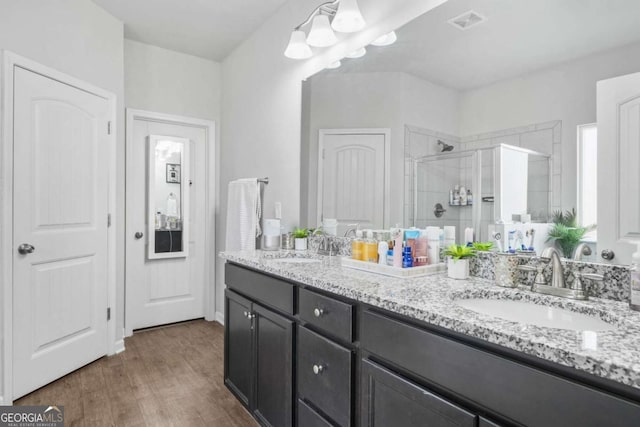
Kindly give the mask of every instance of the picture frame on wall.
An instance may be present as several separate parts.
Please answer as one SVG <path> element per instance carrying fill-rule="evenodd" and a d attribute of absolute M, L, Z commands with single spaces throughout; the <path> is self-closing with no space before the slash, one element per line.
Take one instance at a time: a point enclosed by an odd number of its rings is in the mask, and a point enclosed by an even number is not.
<path fill-rule="evenodd" d="M 166 182 L 169 183 L 178 183 L 178 185 L 181 181 L 181 168 L 180 164 L 175 164 L 167 163 L 166 166 Z"/>

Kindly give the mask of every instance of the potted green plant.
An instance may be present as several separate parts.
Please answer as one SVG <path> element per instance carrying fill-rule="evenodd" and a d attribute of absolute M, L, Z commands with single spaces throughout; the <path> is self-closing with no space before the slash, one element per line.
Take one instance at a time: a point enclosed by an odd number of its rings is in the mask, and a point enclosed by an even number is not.
<path fill-rule="evenodd" d="M 561 251 L 565 258 L 571 258 L 574 252 L 586 233 L 594 229 L 596 225 L 584 226 L 578 226 L 577 221 L 577 217 L 575 208 L 564 212 L 560 211 L 554 212 L 552 219 L 553 225 L 548 234 L 547 242 L 552 241 Z"/>
<path fill-rule="evenodd" d="M 493 243 L 491 242 L 473 242 L 473 248 L 477 251 L 482 252 L 486 252 L 491 251 L 493 247 Z"/>
<path fill-rule="evenodd" d="M 308 242 L 309 230 L 305 228 L 295 228 L 293 232 L 294 242 L 294 247 L 296 251 L 303 251 L 307 250 Z"/>
<path fill-rule="evenodd" d="M 446 249 L 445 254 L 447 257 L 447 269 L 449 278 L 458 279 L 467 279 L 469 276 L 469 258 L 476 256 L 476 252 L 474 248 L 455 244 L 450 246 Z"/>

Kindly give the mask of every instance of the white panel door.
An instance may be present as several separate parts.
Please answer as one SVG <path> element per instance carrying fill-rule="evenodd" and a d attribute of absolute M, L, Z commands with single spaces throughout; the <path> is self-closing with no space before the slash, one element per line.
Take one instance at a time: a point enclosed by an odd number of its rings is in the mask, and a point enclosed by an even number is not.
<path fill-rule="evenodd" d="M 16 68 L 14 84 L 14 232 L 13 329 L 13 371 L 14 399 L 28 393 L 106 354 L 107 350 L 107 223 L 108 201 L 108 136 L 109 102 L 105 99 L 21 68 Z M 29 253 L 24 254 L 17 251 L 22 244 Z"/>
<path fill-rule="evenodd" d="M 204 317 L 205 256 L 206 214 L 206 153 L 207 133 L 204 128 L 136 118 L 129 126 L 133 126 L 132 139 L 127 141 L 126 214 L 126 331 L 128 335 L 137 329 Z M 149 135 L 163 135 L 187 139 L 189 143 L 189 184 L 185 187 L 189 194 L 188 226 L 189 230 L 188 257 L 163 259 L 148 259 L 146 249 L 149 241 L 147 221 L 147 152 Z M 136 232 L 143 233 L 143 238 L 136 238 Z"/>
<path fill-rule="evenodd" d="M 640 72 L 597 82 L 598 165 L 598 256 L 600 261 L 618 264 L 629 264 L 635 247 L 629 244 L 628 240 L 640 240 L 640 163 Z M 602 258 L 602 250 L 612 250 L 616 256 L 610 261 Z"/>
<path fill-rule="evenodd" d="M 357 223 L 363 228 L 382 228 L 384 224 L 385 202 L 385 145 L 387 136 L 383 133 L 326 133 L 321 131 L 320 153 L 321 169 L 319 212 L 318 225 L 325 218 L 336 218 L 342 226 Z"/>

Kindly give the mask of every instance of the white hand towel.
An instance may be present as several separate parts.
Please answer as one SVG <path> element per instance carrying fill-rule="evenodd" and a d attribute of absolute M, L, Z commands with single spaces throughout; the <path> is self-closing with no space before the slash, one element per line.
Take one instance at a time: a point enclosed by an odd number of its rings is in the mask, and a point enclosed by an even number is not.
<path fill-rule="evenodd" d="M 261 235 L 260 222 L 261 212 L 260 185 L 257 178 L 246 178 L 229 182 L 227 210 L 226 242 L 225 251 L 252 250 L 256 250 L 256 238 Z"/>

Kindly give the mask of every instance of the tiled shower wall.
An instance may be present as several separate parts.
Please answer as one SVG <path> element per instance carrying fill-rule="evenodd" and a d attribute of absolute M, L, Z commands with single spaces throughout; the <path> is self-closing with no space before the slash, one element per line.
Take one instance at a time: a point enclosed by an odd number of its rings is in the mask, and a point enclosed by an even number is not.
<path fill-rule="evenodd" d="M 561 209 L 561 195 L 562 191 L 561 182 L 561 144 L 562 122 L 558 120 L 481 134 L 468 136 L 461 138 L 427 129 L 411 126 L 405 126 L 405 168 L 404 172 L 405 186 L 404 225 L 409 226 L 414 224 L 414 160 L 425 156 L 439 153 L 438 138 L 455 147 L 454 151 L 485 150 L 504 144 L 520 147 L 551 155 L 552 165 L 552 181 L 551 210 L 557 210 Z M 431 225 L 457 225 L 460 229 L 471 225 L 471 212 L 470 208 L 453 207 L 452 210 L 460 210 L 457 215 L 453 212 L 447 212 L 446 218 L 441 222 L 452 221 L 456 224 L 439 224 L 434 221 L 432 202 L 423 202 L 425 206 L 419 206 L 422 213 L 424 208 L 427 212 L 416 219 L 415 225 L 423 226 L 422 222 L 426 220 Z M 483 228 L 492 220 L 493 214 L 492 207 L 485 203 L 482 210 Z M 492 176 L 493 163 L 484 161 L 489 156 L 483 156 L 482 172 L 483 180 Z M 493 192 L 493 183 L 483 182 L 483 195 L 491 195 L 486 191 Z M 538 194 L 529 194 L 529 198 L 542 197 L 542 192 Z M 469 216 L 469 223 L 461 224 L 460 220 Z M 448 195 L 442 203 L 447 210 Z M 479 196 L 474 194 L 478 201 Z"/>

